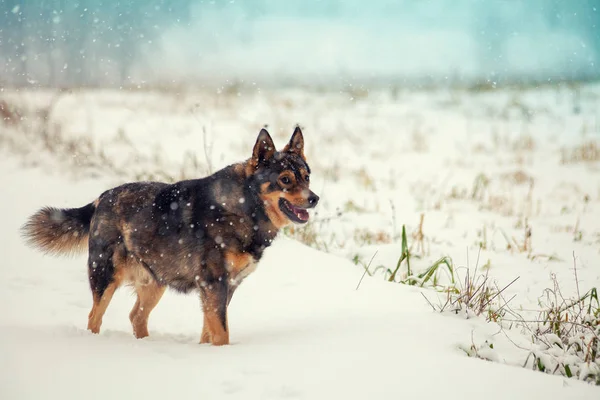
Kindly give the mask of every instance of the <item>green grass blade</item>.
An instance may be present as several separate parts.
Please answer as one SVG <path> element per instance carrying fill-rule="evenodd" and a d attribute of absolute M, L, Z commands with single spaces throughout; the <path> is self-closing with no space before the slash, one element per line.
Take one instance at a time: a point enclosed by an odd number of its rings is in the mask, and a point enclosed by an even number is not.
<path fill-rule="evenodd" d="M 406 260 L 407 264 L 407 275 L 411 277 L 412 273 L 410 265 L 410 255 L 408 247 L 408 243 L 407 238 L 405 225 L 403 225 L 402 230 L 402 252 L 403 256 Z"/>

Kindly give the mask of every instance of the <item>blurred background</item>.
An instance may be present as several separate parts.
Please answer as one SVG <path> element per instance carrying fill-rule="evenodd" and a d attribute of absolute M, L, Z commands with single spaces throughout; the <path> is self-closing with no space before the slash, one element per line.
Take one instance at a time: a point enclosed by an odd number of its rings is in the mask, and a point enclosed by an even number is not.
<path fill-rule="evenodd" d="M 392 316 L 404 319 L 392 336 L 401 339 L 384 345 L 419 348 L 421 360 L 437 357 L 442 349 L 481 358 L 600 383 L 600 365 L 598 307 L 600 237 L 600 0 L 0 0 L 0 184 L 3 209 L 0 247 L 0 346 L 0 381 L 31 395 L 30 387 L 49 398 L 46 382 L 54 382 L 56 394 L 89 387 L 73 376 L 98 378 L 99 368 L 87 369 L 79 350 L 87 345 L 82 329 L 90 300 L 83 257 L 53 261 L 25 247 L 18 230 L 34 211 L 45 205 L 70 208 L 87 204 L 109 188 L 131 181 L 171 182 L 208 176 L 224 166 L 250 158 L 260 128 L 267 127 L 278 149 L 285 147 L 297 123 L 303 128 L 312 190 L 321 197 L 307 224 L 286 226 L 254 277 L 242 286 L 246 310 L 233 307 L 249 329 L 235 330 L 233 352 L 281 346 L 306 336 L 315 343 L 353 345 L 356 363 L 367 364 L 367 379 L 380 380 L 383 368 L 401 376 L 424 375 L 403 358 L 408 374 L 397 370 L 391 353 L 369 362 L 345 319 L 366 316 L 364 333 L 380 339 Z M 156 359 L 156 354 L 182 358 L 168 349 L 197 341 L 202 319 L 197 302 L 167 293 L 154 315 L 158 338 L 135 347 L 136 353 L 122 353 L 126 359 Z M 129 347 L 131 291 L 117 293 L 105 320 L 102 346 L 88 354 L 105 353 L 118 361 L 105 345 Z M 420 342 L 402 332 L 423 319 L 427 304 L 470 321 L 463 329 L 443 316 L 454 334 L 449 341 Z M 402 285 L 420 286 L 400 299 L 383 290 L 369 298 L 368 276 Z M 291 374 L 292 384 L 262 392 L 266 396 L 301 396 L 316 385 Z M 240 395 L 254 389 L 235 377 L 256 377 L 236 371 L 214 389 Z M 269 313 L 249 295 L 254 290 L 266 301 L 275 294 L 284 296 Z M 474 331 L 475 316 L 504 324 Z M 295 245 L 292 240 L 339 258 L 320 258 L 319 253 Z M 338 338 L 333 326 L 341 315 L 340 328 L 352 334 Z M 322 352 L 340 356 L 346 348 L 329 346 Z M 322 290 L 324 295 L 306 303 L 304 294 Z M 313 357 L 299 357 L 313 373 Z M 354 275 L 336 268 L 343 263 Z M 247 360 L 253 367 L 262 355 Z M 174 371 L 186 379 L 189 371 Z M 42 333 L 54 342 L 40 341 Z M 347 362 L 339 371 L 355 367 Z"/>
<path fill-rule="evenodd" d="M 393 84 L 411 86 L 500 84 L 595 79 L 600 76 L 600 0 L 538 0 L 516 1 L 480 0 L 396 0 L 245 0 L 192 1 L 188 0 L 109 1 L 97 0 L 0 0 L 0 84 L 4 86 L 89 87 L 166 86 L 217 86 L 234 83 L 283 86 L 304 85 L 318 86 L 355 85 L 383 86 Z"/>

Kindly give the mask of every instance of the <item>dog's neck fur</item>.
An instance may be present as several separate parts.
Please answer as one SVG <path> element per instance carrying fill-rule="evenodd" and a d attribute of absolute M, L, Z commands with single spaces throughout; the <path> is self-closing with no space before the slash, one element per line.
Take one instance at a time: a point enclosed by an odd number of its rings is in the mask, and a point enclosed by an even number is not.
<path fill-rule="evenodd" d="M 274 224 L 270 217 L 270 211 L 265 204 L 260 195 L 260 186 L 262 182 L 254 173 L 255 167 L 250 165 L 252 160 L 247 161 L 229 166 L 216 173 L 217 174 L 243 181 L 243 202 L 224 206 L 224 210 L 233 214 L 250 215 L 252 220 L 254 234 L 250 245 L 248 251 L 256 260 L 260 259 L 265 249 L 270 246 L 277 235 L 281 227 Z M 247 173 L 252 170 L 251 174 Z"/>

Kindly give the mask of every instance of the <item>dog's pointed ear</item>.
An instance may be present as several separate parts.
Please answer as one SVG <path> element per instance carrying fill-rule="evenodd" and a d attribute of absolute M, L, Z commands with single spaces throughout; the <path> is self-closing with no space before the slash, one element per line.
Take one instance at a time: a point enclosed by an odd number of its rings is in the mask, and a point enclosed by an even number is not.
<path fill-rule="evenodd" d="M 283 151 L 286 152 L 295 153 L 299 155 L 303 159 L 305 159 L 304 152 L 304 141 L 302 132 L 300 127 L 296 125 L 296 127 L 289 142 L 285 147 Z"/>
<path fill-rule="evenodd" d="M 253 154 L 251 160 L 254 167 L 258 167 L 260 164 L 268 162 L 275 154 L 275 146 L 273 141 L 270 135 L 264 127 L 259 133 L 258 137 L 253 150 Z"/>

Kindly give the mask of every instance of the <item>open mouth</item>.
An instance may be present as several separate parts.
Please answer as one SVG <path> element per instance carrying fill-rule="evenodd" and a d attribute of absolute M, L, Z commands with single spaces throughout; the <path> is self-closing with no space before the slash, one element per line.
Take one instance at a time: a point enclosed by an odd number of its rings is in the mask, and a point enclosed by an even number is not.
<path fill-rule="evenodd" d="M 285 199 L 281 197 L 279 201 L 279 206 L 282 212 L 292 221 L 298 223 L 305 223 L 309 220 L 309 215 L 306 209 L 299 207 L 295 206 Z"/>

